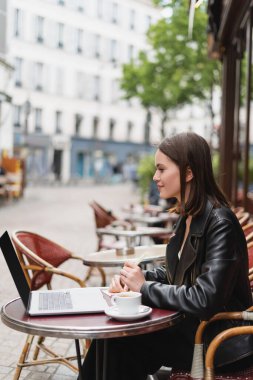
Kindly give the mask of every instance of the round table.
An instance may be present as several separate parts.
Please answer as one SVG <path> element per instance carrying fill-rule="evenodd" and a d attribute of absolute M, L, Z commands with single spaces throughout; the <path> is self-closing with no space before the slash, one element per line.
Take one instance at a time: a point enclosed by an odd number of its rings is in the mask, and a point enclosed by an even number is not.
<path fill-rule="evenodd" d="M 181 321 L 184 317 L 182 313 L 175 311 L 159 309 L 154 309 L 150 315 L 140 320 L 129 322 L 117 321 L 107 317 L 104 313 L 54 316 L 31 317 L 26 313 L 25 308 L 20 298 L 18 298 L 9 302 L 1 308 L 1 316 L 2 322 L 10 328 L 29 334 L 43 336 L 48 336 L 62 338 L 74 339 L 76 343 L 79 369 L 81 368 L 81 364 L 80 349 L 78 339 L 95 339 L 97 344 L 103 344 L 104 356 L 106 359 L 106 344 L 108 338 L 123 337 L 148 333 L 163 329 L 173 325 Z M 106 361 L 104 358 L 103 362 L 103 380 L 106 380 Z M 97 369 L 101 365 L 98 356 Z M 81 371 L 78 378 L 82 379 Z M 97 380 L 98 378 L 98 370 L 97 372 Z"/>
<path fill-rule="evenodd" d="M 131 260 L 138 261 L 141 257 L 141 263 L 146 264 L 152 262 L 156 260 L 160 261 L 161 260 L 165 260 L 166 244 L 159 244 L 161 245 L 145 246 L 137 246 L 133 248 L 134 253 L 128 254 L 124 254 L 118 255 L 116 249 L 105 250 L 92 253 L 86 255 L 83 261 L 85 265 L 90 266 L 109 267 L 122 266 L 127 260 Z"/>

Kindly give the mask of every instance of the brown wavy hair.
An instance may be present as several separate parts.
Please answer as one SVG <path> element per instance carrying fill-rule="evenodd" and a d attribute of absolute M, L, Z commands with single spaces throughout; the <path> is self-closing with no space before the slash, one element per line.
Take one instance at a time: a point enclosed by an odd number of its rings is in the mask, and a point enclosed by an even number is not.
<path fill-rule="evenodd" d="M 205 206 L 208 198 L 216 208 L 222 205 L 229 207 L 229 203 L 222 191 L 217 184 L 214 178 L 210 149 L 206 140 L 202 137 L 195 133 L 181 133 L 172 137 L 166 138 L 158 145 L 158 149 L 172 160 L 179 168 L 180 173 L 181 195 L 181 203 L 177 208 L 180 213 L 185 214 L 190 214 L 194 216 L 203 213 Z M 193 174 L 193 178 L 191 181 L 190 194 L 186 203 L 185 200 L 186 180 L 185 182 L 186 172 L 189 167 Z"/>

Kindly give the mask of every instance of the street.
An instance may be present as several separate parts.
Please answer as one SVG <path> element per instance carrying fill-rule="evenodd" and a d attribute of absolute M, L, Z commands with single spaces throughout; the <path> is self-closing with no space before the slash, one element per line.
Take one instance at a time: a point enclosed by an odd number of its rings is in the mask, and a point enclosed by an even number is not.
<path fill-rule="evenodd" d="M 80 256 L 96 251 L 97 242 L 93 212 L 89 205 L 92 200 L 99 202 L 107 209 L 111 209 L 116 216 L 122 217 L 122 205 L 130 203 L 135 203 L 139 201 L 138 191 L 134 189 L 131 183 L 123 183 L 125 184 L 109 185 L 65 187 L 28 187 L 25 192 L 24 198 L 18 201 L 14 201 L 0 205 L 0 235 L 6 230 L 10 233 L 18 229 L 30 230 L 40 234 L 60 244 Z M 12 330 L 1 323 L 0 335 L 2 343 L 0 347 L 0 380 L 12 380 L 17 362 L 25 342 L 26 334 Z M 48 365 L 27 367 L 22 370 L 20 379 L 47 380 L 70 380 L 78 378 L 73 372 L 63 365 L 52 364 Z M 1 274 L 0 301 L 1 306 L 8 301 L 19 296 L 3 257 L 0 255 Z M 46 338 L 47 345 L 54 346 L 56 351 L 65 354 L 66 352 L 75 354 L 74 343 L 69 340 Z M 87 269 L 74 261 L 71 266 L 67 264 L 67 271 L 74 271 L 76 275 L 83 277 Z M 72 285 L 66 279 L 53 281 L 54 287 L 61 286 L 67 287 Z M 100 285 L 100 278 L 95 273 L 89 285 Z M 111 274 L 110 268 L 107 274 Z"/>

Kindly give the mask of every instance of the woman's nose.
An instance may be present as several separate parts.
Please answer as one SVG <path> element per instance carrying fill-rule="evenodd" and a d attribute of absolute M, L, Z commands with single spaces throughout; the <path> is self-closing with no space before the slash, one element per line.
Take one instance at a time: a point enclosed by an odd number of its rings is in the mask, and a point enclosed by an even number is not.
<path fill-rule="evenodd" d="M 159 180 L 157 174 L 157 173 L 156 171 L 153 177 L 153 180 L 156 182 Z"/>

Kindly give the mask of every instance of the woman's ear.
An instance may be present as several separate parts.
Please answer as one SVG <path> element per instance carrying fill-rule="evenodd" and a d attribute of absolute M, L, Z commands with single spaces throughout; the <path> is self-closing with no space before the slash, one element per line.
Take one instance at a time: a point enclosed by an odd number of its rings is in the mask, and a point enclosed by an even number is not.
<path fill-rule="evenodd" d="M 194 177 L 192 171 L 190 167 L 187 167 L 186 172 L 186 183 L 191 181 L 193 178 Z"/>

